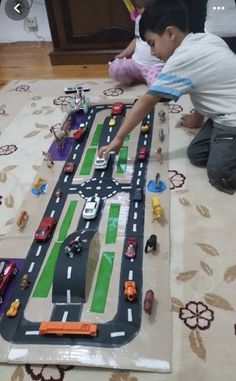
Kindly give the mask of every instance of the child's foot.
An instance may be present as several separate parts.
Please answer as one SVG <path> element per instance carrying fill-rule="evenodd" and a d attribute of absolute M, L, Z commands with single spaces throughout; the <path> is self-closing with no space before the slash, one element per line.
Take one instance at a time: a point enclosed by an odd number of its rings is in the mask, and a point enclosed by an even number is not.
<path fill-rule="evenodd" d="M 199 128 L 202 126 L 204 119 L 204 117 L 198 113 L 196 112 L 194 112 L 190 114 L 183 114 L 180 121 L 181 122 L 181 126 L 192 129 Z"/>

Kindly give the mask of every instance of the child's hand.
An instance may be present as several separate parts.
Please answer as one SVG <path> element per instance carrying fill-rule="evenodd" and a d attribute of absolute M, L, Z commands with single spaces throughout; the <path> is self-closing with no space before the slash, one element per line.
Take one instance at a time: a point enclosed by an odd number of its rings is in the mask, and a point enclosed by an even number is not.
<path fill-rule="evenodd" d="M 103 146 L 98 150 L 98 155 L 101 159 L 102 156 L 107 156 L 109 152 L 113 152 L 118 153 L 123 143 L 123 140 L 119 139 L 120 138 L 115 137 L 111 142 L 109 145 Z"/>
<path fill-rule="evenodd" d="M 203 116 L 196 112 L 189 114 L 183 114 L 180 121 L 181 125 L 181 126 L 192 129 L 199 128 L 201 127 L 203 122 L 204 118 Z"/>

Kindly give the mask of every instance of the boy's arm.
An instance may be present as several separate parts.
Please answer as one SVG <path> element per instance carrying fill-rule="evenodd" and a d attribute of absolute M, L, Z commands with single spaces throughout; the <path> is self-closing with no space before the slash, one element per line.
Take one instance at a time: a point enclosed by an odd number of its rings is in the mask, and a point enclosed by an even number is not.
<path fill-rule="evenodd" d="M 160 100 L 160 97 L 149 93 L 144 94 L 134 105 L 127 115 L 117 133 L 114 139 L 107 145 L 100 148 L 98 152 L 98 156 L 100 157 L 104 155 L 106 156 L 109 152 L 113 151 L 118 153 L 123 143 L 125 136 L 131 132 L 145 117 L 154 107 Z"/>
<path fill-rule="evenodd" d="M 131 56 L 134 52 L 136 44 L 136 40 L 134 38 L 130 43 L 122 52 L 115 56 L 115 58 L 122 58 L 127 57 L 127 58 Z"/>

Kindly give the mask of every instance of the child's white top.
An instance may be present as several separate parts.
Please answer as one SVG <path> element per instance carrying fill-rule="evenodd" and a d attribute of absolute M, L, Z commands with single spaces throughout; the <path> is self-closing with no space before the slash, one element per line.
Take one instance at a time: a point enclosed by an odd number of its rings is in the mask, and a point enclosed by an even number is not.
<path fill-rule="evenodd" d="M 190 33 L 184 39 L 181 44 L 167 61 L 162 71 L 159 75 L 154 83 L 150 86 L 148 92 L 165 98 L 169 98 L 176 101 L 181 95 L 189 93 L 194 107 L 202 114 L 214 120 L 215 124 L 236 127 L 236 55 L 230 50 L 225 42 L 219 37 L 215 35 L 207 33 L 200 33 L 194 34 Z"/>
<path fill-rule="evenodd" d="M 151 49 L 147 42 L 143 41 L 140 36 L 139 31 L 139 23 L 141 16 L 142 15 L 138 15 L 135 21 L 135 37 L 136 43 L 135 50 L 132 56 L 132 59 L 136 61 L 138 63 L 145 66 L 162 66 L 164 65 L 163 61 L 162 61 L 151 54 Z"/>

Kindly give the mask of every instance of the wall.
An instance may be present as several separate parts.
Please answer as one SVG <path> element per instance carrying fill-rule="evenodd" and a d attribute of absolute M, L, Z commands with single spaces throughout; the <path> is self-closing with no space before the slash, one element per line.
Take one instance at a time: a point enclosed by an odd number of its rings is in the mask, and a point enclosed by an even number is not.
<path fill-rule="evenodd" d="M 236 4 L 235 0 L 208 0 L 207 11 L 207 17 L 206 21 L 205 26 L 206 31 L 216 34 L 222 37 L 236 37 Z"/>
<path fill-rule="evenodd" d="M 23 41 L 51 41 L 51 35 L 48 22 L 45 4 L 44 0 L 33 0 L 33 4 L 28 16 L 31 17 L 36 16 L 38 25 L 38 31 L 29 31 L 26 26 L 24 21 L 13 21 L 6 15 L 4 7 L 7 0 L 2 0 L 0 7 L 0 24 L 1 28 L 0 35 L 0 43 Z M 208 0 L 208 7 L 206 25 L 205 27 L 208 32 L 214 33 L 222 37 L 236 36 L 236 9 L 235 0 Z"/>
<path fill-rule="evenodd" d="M 45 4 L 44 0 L 33 0 L 33 4 L 28 15 L 28 17 L 36 16 L 38 27 L 38 31 L 30 31 L 26 24 L 24 20 L 22 21 L 13 21 L 6 15 L 5 10 L 5 4 L 7 0 L 2 0 L 0 7 L 0 43 L 4 43 L 20 41 L 51 41 L 51 35 L 49 27 Z"/>

